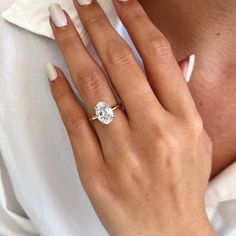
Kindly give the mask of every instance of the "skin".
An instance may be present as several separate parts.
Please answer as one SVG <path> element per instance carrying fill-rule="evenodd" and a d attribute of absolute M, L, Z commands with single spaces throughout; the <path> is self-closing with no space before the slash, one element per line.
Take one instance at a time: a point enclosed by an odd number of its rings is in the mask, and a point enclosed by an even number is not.
<path fill-rule="evenodd" d="M 197 61 L 194 73 L 191 80 L 189 87 L 202 118 L 206 129 L 213 143 L 212 177 L 224 170 L 227 166 L 236 161 L 236 147 L 235 143 L 236 135 L 236 126 L 234 121 L 236 120 L 236 79 L 236 56 L 235 52 L 236 44 L 236 1 L 230 0 L 231 1 L 194 0 L 190 1 L 182 0 L 169 0 L 165 1 L 157 0 L 139 0 L 154 23 L 165 35 L 171 43 L 176 58 L 179 60 L 195 52 Z"/>
<path fill-rule="evenodd" d="M 112 27 L 96 1 L 87 6 L 81 6 L 74 0 L 75 7 L 87 31 L 113 85 L 123 102 L 126 113 L 121 108 L 115 112 L 116 117 L 112 124 L 105 126 L 98 122 L 90 123 L 85 113 L 77 101 L 62 71 L 57 67 L 58 78 L 50 83 L 52 92 L 64 123 L 69 135 L 78 169 L 83 185 L 101 221 L 111 235 L 118 236 L 160 235 L 167 236 L 192 235 L 207 236 L 216 235 L 207 219 L 204 203 L 204 198 L 211 170 L 212 144 L 203 126 L 202 121 L 169 43 L 164 36 L 150 21 L 138 1 L 132 0 L 124 3 L 113 2 L 120 17 L 131 36 L 144 62 L 147 75 L 143 73 L 127 44 L 120 37 Z M 87 52 L 68 14 L 67 15 L 68 25 L 57 29 L 50 18 L 50 23 L 57 42 L 66 62 L 73 80 L 84 101 L 90 117 L 94 112 L 94 105 L 99 101 L 107 101 L 111 104 L 116 104 L 116 100 L 110 89 L 103 73 Z"/>

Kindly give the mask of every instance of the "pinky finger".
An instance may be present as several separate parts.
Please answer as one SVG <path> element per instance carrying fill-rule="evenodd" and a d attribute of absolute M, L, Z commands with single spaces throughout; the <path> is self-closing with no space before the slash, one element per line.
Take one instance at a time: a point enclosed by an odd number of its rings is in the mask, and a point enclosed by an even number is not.
<path fill-rule="evenodd" d="M 103 167 L 104 163 L 100 144 L 86 115 L 84 111 L 78 102 L 63 72 L 59 68 L 55 66 L 51 63 L 48 63 L 47 68 L 48 80 L 49 78 L 51 91 L 57 105 L 64 124 L 70 139 L 76 162 L 77 166 L 81 179 L 91 181 L 91 177 L 95 173 L 99 173 L 99 169 Z"/>

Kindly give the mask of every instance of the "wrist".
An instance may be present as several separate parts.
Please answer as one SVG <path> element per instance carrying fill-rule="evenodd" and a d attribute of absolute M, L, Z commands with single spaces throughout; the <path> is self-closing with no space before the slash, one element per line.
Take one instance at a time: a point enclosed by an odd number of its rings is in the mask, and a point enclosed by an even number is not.
<path fill-rule="evenodd" d="M 179 227 L 176 223 L 176 226 L 171 228 L 167 224 L 166 229 L 167 230 L 158 230 L 160 229 L 155 230 L 145 229 L 145 231 L 140 232 L 136 230 L 136 229 L 131 232 L 124 232 L 117 234 L 112 235 L 115 236 L 125 236 L 123 235 L 130 236 L 135 236 L 139 235 L 148 236 L 159 236 L 157 235 L 164 236 L 190 236 L 188 235 L 195 236 L 217 236 L 216 232 L 214 230 L 208 221 L 203 224 L 194 224 L 197 226 L 193 226 L 193 225 L 190 221 L 187 226 L 183 227 L 184 226 Z"/>
<path fill-rule="evenodd" d="M 130 230 L 124 232 L 119 230 L 119 233 L 115 233 L 110 235 L 117 236 L 124 236 L 122 235 L 131 236 L 135 236 L 139 235 L 146 236 L 187 236 L 191 235 L 192 236 L 217 236 L 217 235 L 209 221 L 207 216 L 205 212 L 200 216 L 196 217 L 192 215 L 188 217 L 184 217 L 185 219 L 178 217 L 177 216 L 175 221 L 170 220 L 166 223 L 160 224 L 163 226 L 152 224 L 150 224 L 150 227 L 143 227 L 140 229 L 135 228 L 135 229 Z"/>
<path fill-rule="evenodd" d="M 188 235 L 195 236 L 217 236 L 217 235 L 209 221 L 206 213 L 205 212 L 197 217 L 193 217 L 193 215 L 188 216 L 190 217 L 185 217 L 185 219 L 178 218 L 178 216 L 174 222 L 169 221 L 161 230 L 154 232 L 151 234 L 145 234 L 148 235 L 153 235 L 158 236 L 156 235 L 165 236 L 190 236 Z"/>
<path fill-rule="evenodd" d="M 179 235 L 183 236 L 187 235 L 186 236 L 192 235 L 190 236 L 217 236 L 217 235 L 209 221 L 207 217 L 203 217 L 201 218 L 197 218 L 197 219 L 193 221 L 189 218 L 189 220 L 182 224 L 183 223 L 180 223 L 174 227 L 167 232 L 163 233 L 159 233 L 159 235 L 172 236 L 179 236 Z"/>

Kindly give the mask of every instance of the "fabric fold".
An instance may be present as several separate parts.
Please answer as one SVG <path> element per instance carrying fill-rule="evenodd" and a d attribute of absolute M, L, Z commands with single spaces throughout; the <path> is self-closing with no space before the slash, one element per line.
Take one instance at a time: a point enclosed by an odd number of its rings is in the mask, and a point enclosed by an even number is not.
<path fill-rule="evenodd" d="M 48 6 L 55 1 L 51 0 L 43 1 L 35 1 L 35 3 L 31 0 L 17 0 L 0 15 L 9 22 L 18 26 L 33 33 L 43 36 L 54 39 L 48 20 L 49 16 L 48 10 Z M 56 0 L 70 15 L 83 41 L 87 45 L 89 42 L 89 38 L 75 9 L 72 1 L 60 0 Z M 112 25 L 116 28 L 118 22 L 118 18 L 115 9 L 113 5 L 112 0 L 98 0 L 99 3 L 108 17 Z"/>

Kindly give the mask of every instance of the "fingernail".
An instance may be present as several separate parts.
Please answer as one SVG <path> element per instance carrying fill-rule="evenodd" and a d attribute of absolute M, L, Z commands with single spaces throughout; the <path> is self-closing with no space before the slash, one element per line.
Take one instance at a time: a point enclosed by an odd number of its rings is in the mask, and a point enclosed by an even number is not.
<path fill-rule="evenodd" d="M 77 0 L 80 5 L 88 5 L 92 3 L 92 0 Z"/>
<path fill-rule="evenodd" d="M 68 22 L 67 21 L 66 15 L 65 14 L 63 10 L 59 4 L 57 3 L 54 3 L 50 4 L 48 9 L 52 20 L 53 22 L 56 26 L 57 27 L 61 27 L 66 26 Z"/>
<path fill-rule="evenodd" d="M 129 0 L 116 0 L 119 2 L 127 2 Z"/>
<path fill-rule="evenodd" d="M 195 61 L 195 56 L 194 54 L 190 56 L 189 57 L 187 67 L 185 75 L 185 79 L 188 83 L 191 79 L 191 77 L 194 69 Z"/>
<path fill-rule="evenodd" d="M 48 63 L 46 67 L 47 73 L 48 78 L 51 82 L 57 79 L 58 78 L 58 74 L 55 66 L 53 63 Z"/>

